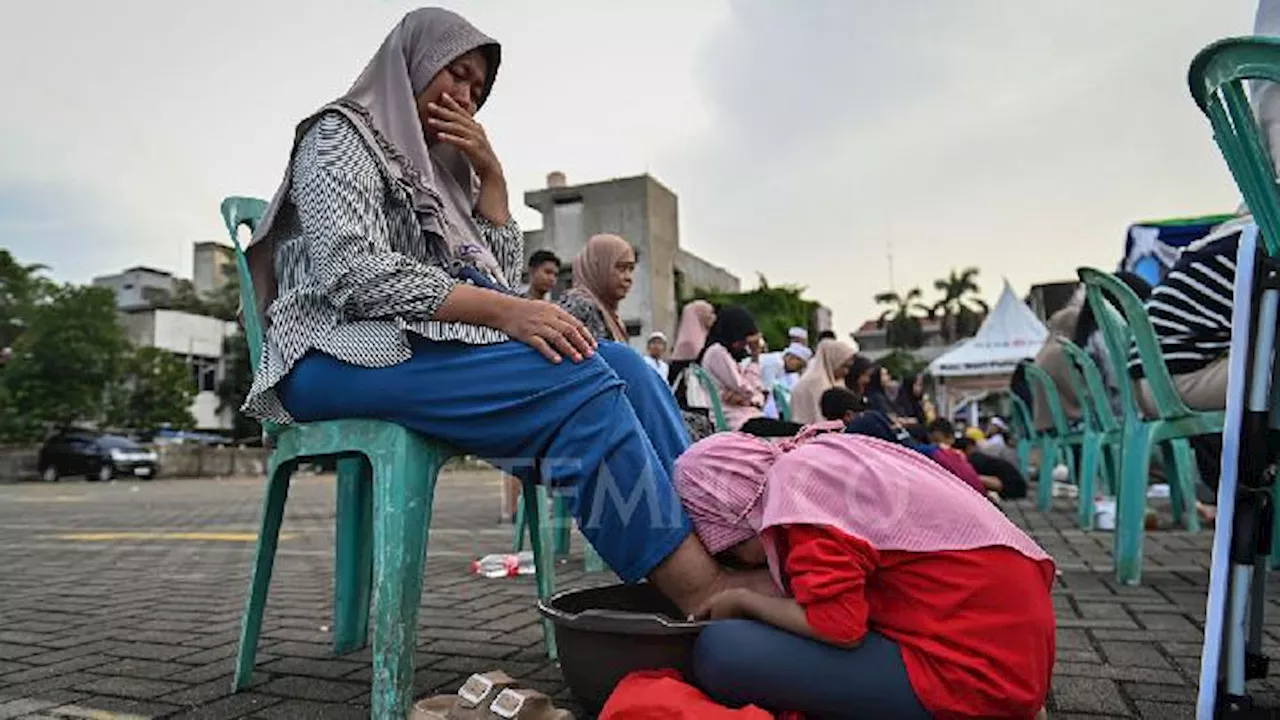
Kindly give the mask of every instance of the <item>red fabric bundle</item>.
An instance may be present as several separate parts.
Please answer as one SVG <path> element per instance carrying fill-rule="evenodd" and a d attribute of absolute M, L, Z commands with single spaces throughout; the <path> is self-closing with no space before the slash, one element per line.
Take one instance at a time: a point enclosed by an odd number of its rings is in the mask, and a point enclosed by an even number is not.
<path fill-rule="evenodd" d="M 774 715 L 755 706 L 749 706 L 739 709 L 730 709 L 716 703 L 700 691 L 685 682 L 676 670 L 651 670 L 633 672 L 625 677 L 613 691 L 598 720 L 776 720 Z M 799 720 L 799 715 L 788 713 L 777 720 Z"/>

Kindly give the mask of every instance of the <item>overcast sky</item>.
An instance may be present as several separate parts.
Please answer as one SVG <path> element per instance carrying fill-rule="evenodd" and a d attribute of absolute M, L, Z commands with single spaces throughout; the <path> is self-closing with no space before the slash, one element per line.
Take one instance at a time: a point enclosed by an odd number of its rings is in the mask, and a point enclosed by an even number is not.
<path fill-rule="evenodd" d="M 504 44 L 504 61 L 493 96 L 480 115 L 507 171 L 517 218 L 528 228 L 541 224 L 535 212 L 519 206 L 523 190 L 541 187 L 548 170 L 563 170 L 572 184 L 649 172 L 680 195 L 681 245 L 753 283 L 758 270 L 774 284 L 795 283 L 835 311 L 837 329 L 850 330 L 875 311 L 871 296 L 890 287 L 889 247 L 896 289 L 925 286 L 955 266 L 980 266 L 984 293 L 993 301 L 1005 276 L 1021 294 L 1033 283 L 1072 277 L 1079 264 L 1115 267 L 1127 225 L 1136 220 L 1232 210 L 1238 199 L 1206 125 L 1186 92 L 1185 71 L 1194 53 L 1213 39 L 1252 31 L 1253 0 L 1132 0 L 1088 3 L 1029 0 L 791 0 L 605 2 L 582 0 L 444 2 Z M 295 122 L 347 88 L 390 28 L 415 4 L 388 0 L 226 0 L 196 3 L 167 0 L 6 0 L 0 31 L 0 244 L 24 261 L 48 263 L 58 279 L 79 281 L 141 263 L 189 275 L 192 241 L 224 238 L 216 206 L 228 194 L 269 196 L 281 177 Z"/>

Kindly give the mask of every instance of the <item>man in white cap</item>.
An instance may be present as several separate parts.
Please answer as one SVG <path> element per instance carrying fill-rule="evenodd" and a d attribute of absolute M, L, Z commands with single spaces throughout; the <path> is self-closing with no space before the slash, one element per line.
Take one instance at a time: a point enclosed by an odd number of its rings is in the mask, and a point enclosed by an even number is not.
<path fill-rule="evenodd" d="M 780 385 L 789 392 L 794 386 L 814 354 L 809 348 L 801 343 L 794 342 L 781 352 L 769 353 L 761 356 L 760 365 L 762 386 L 768 396 L 764 411 L 766 417 L 778 419 L 779 415 L 773 395 L 775 385 Z"/>
<path fill-rule="evenodd" d="M 646 364 L 661 376 L 665 382 L 668 378 L 669 366 L 664 359 L 667 349 L 667 337 L 660 331 L 651 332 L 647 342 L 646 352 L 642 357 Z"/>
<path fill-rule="evenodd" d="M 805 328 L 798 326 L 793 326 L 788 331 L 788 338 L 790 343 L 808 347 L 808 334 Z"/>

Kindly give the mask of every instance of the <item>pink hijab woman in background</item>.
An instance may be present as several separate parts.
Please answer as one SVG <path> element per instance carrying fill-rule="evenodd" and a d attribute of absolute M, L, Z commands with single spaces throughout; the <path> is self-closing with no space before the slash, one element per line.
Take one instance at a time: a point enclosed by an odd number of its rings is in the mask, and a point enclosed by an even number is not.
<path fill-rule="evenodd" d="M 766 566 L 787 597 L 772 597 L 748 590 L 727 591 L 714 597 L 698 614 L 716 620 L 699 637 L 694 668 L 700 687 L 727 705 L 754 704 L 774 712 L 797 711 L 817 716 L 919 718 L 946 717 L 1033 718 L 1042 708 L 1049 688 L 1055 649 L 1055 623 L 1050 590 L 1055 571 L 1051 557 L 993 506 L 920 453 L 874 438 L 840 433 L 841 423 L 808 427 L 796 440 L 773 445 L 740 433 L 722 433 L 693 446 L 676 462 L 675 485 L 707 550 L 740 566 Z"/>

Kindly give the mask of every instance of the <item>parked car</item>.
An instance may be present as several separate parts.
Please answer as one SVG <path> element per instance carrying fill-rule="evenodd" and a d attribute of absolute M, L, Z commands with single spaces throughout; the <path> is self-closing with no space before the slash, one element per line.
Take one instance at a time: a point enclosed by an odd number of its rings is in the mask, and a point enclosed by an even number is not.
<path fill-rule="evenodd" d="M 78 431 L 65 431 L 49 439 L 40 450 L 38 468 L 43 480 L 53 482 L 65 476 L 81 475 L 92 481 L 108 481 L 118 476 L 132 476 L 148 480 L 155 477 L 159 470 L 157 453 L 124 436 Z"/>

